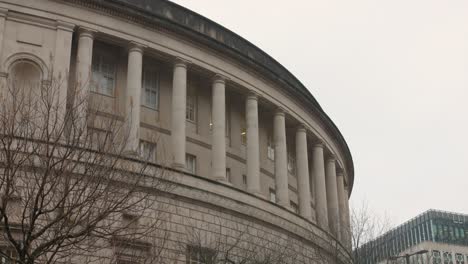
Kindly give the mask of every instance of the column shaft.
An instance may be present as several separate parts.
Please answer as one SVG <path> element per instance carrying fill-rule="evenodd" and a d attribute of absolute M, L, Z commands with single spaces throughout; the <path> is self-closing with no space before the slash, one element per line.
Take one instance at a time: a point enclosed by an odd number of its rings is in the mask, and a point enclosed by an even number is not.
<path fill-rule="evenodd" d="M 125 148 L 126 152 L 136 154 L 138 150 L 139 142 L 140 116 L 141 93 L 142 87 L 143 54 L 143 47 L 136 43 L 131 43 L 128 55 L 127 82 L 125 104 L 127 128 L 128 130 Z"/>
<path fill-rule="evenodd" d="M 226 154 L 225 131 L 225 115 L 226 111 L 225 100 L 225 80 L 220 76 L 215 76 L 212 86 L 212 175 L 213 179 L 221 181 L 227 181 L 226 176 Z"/>
<path fill-rule="evenodd" d="M 73 133 L 79 133 L 84 135 L 86 132 L 87 123 L 88 103 L 89 86 L 91 79 L 91 72 L 93 48 L 94 36 L 95 31 L 82 28 L 80 28 L 78 34 L 78 43 L 76 63 L 76 72 L 75 77 L 76 81 L 73 97 L 74 106 L 71 113 L 74 115 L 73 124 L 77 130 Z"/>
<path fill-rule="evenodd" d="M 298 180 L 297 187 L 298 185 L 299 205 L 299 211 L 301 216 L 310 220 L 312 219 L 311 212 L 311 204 L 310 189 L 309 176 L 308 157 L 307 138 L 306 129 L 302 126 L 296 130 L 296 149 L 297 171 Z"/>
<path fill-rule="evenodd" d="M 248 191 L 254 194 L 261 195 L 260 190 L 260 177 L 259 154 L 259 141 L 258 118 L 258 99 L 256 95 L 251 94 L 246 97 L 246 114 L 247 136 L 247 181 Z"/>
<path fill-rule="evenodd" d="M 326 165 L 326 190 L 327 196 L 328 212 L 329 226 L 332 233 L 339 239 L 340 235 L 339 222 L 340 222 L 339 215 L 338 198 L 337 187 L 336 166 L 336 162 L 334 158 L 328 158 Z"/>
<path fill-rule="evenodd" d="M 0 61 L 5 61 L 3 57 L 3 52 L 4 36 L 5 32 L 6 18 L 8 13 L 8 9 L 0 8 Z M 7 86 L 7 69 L 4 67 L 8 67 L 2 63 L 0 66 L 0 101 L 4 101 L 5 100 L 7 96 L 7 92 L 6 91 L 8 87 Z"/>
<path fill-rule="evenodd" d="M 345 224 L 348 229 L 351 230 L 350 210 L 349 207 L 349 196 L 348 187 L 346 186 L 344 186 L 344 194 L 345 200 L 344 198 L 345 205 L 345 209 L 344 213 L 345 215 L 345 219 L 346 223 Z M 352 250 L 352 232 L 350 231 L 345 238 L 347 243 L 346 244 L 350 250 L 351 248 Z"/>
<path fill-rule="evenodd" d="M 346 240 L 350 231 L 350 227 L 348 225 L 347 227 L 346 214 L 346 208 L 345 210 L 346 204 L 345 199 L 348 199 L 345 196 L 344 181 L 344 177 L 343 173 L 339 173 L 337 176 L 337 190 L 338 198 L 339 214 L 340 224 L 341 238 L 342 242 L 346 242 Z M 344 243 L 342 244 L 346 244 L 348 243 Z"/>
<path fill-rule="evenodd" d="M 187 66 L 185 62 L 179 59 L 174 65 L 173 80 L 172 103 L 171 137 L 172 138 L 173 166 L 181 169 L 185 168 L 185 158 L 186 152 L 185 148 L 186 140 L 186 122 L 185 118 L 186 112 L 186 104 L 187 82 Z"/>
<path fill-rule="evenodd" d="M 319 143 L 313 147 L 312 168 L 313 172 L 313 176 L 315 179 L 315 190 L 316 214 L 317 224 L 324 229 L 328 230 L 328 219 L 327 200 L 326 189 L 325 172 L 324 163 L 323 144 Z"/>
<path fill-rule="evenodd" d="M 276 194 L 277 201 L 280 205 L 285 207 L 289 207 L 289 195 L 288 182 L 287 159 L 287 147 L 286 138 L 285 117 L 285 113 L 279 109 L 275 114 L 274 119 L 274 133 L 275 155 L 275 172 Z"/>
<path fill-rule="evenodd" d="M 66 109 L 68 90 L 68 85 L 71 55 L 72 45 L 72 38 L 74 25 L 60 21 L 58 21 L 57 29 L 56 34 L 56 39 L 54 59 L 53 66 L 53 76 L 52 85 L 58 89 L 58 93 L 55 94 L 58 105 L 58 113 L 60 113 L 59 120 L 60 124 L 64 124 L 65 117 L 66 113 Z"/>

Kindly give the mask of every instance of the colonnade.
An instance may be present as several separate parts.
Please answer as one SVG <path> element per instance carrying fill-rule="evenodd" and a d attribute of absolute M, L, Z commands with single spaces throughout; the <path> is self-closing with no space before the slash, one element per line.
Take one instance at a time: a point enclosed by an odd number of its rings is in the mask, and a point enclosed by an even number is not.
<path fill-rule="evenodd" d="M 331 156 L 325 160 L 324 144 L 321 142 L 308 142 L 308 132 L 305 125 L 298 125 L 295 135 L 298 197 L 300 216 L 309 220 L 313 220 L 312 211 L 311 181 L 314 189 L 315 201 L 316 221 L 320 227 L 331 232 L 339 239 L 347 240 L 349 235 L 347 231 L 349 226 L 348 191 L 345 185 L 344 175 L 341 171 L 337 171 L 335 157 Z M 181 59 L 176 59 L 173 65 L 173 76 L 171 120 L 171 146 L 173 167 L 185 170 L 186 137 L 187 66 L 188 62 Z M 127 87 L 125 96 L 126 112 L 128 123 L 129 141 L 127 152 L 137 152 L 139 140 L 140 114 L 139 108 L 141 97 L 144 46 L 137 43 L 129 43 L 128 56 Z M 223 182 L 227 182 L 226 173 L 226 146 L 225 142 L 226 78 L 220 75 L 215 75 L 212 80 L 212 163 L 211 178 Z M 246 158 L 247 176 L 247 191 L 255 195 L 262 196 L 260 189 L 260 165 L 259 132 L 258 97 L 254 92 L 249 92 L 245 98 L 245 111 L 247 146 Z M 286 131 L 286 115 L 283 109 L 278 108 L 273 117 L 273 126 L 275 153 L 274 164 L 277 204 L 289 210 L 290 205 L 288 175 L 288 167 Z M 86 92 L 81 84 L 89 80 L 92 58 L 94 34 L 93 30 L 79 29 L 78 34 L 78 45 L 76 74 L 77 86 L 82 88 L 74 96 L 85 96 Z M 312 156 L 309 160 L 309 143 Z M 82 103 L 81 107 L 88 107 Z"/>

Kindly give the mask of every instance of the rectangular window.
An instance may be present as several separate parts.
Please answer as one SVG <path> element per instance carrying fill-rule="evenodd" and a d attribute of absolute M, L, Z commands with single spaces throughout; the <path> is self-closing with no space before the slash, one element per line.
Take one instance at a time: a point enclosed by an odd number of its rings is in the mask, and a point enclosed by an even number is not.
<path fill-rule="evenodd" d="M 139 217 L 135 215 L 129 214 L 124 213 L 122 216 L 122 227 L 127 228 L 133 230 L 137 230 L 139 221 Z"/>
<path fill-rule="evenodd" d="M 270 188 L 269 190 L 270 200 L 272 202 L 276 203 L 276 192 L 275 190 Z"/>
<path fill-rule="evenodd" d="M 187 252 L 186 259 L 187 264 L 210 264 L 215 263 L 216 257 L 216 252 L 213 250 L 206 248 L 205 248 L 198 246 L 188 246 L 187 248 Z"/>
<path fill-rule="evenodd" d="M 245 127 L 241 127 L 241 144 L 243 145 L 247 145 L 247 136 L 246 132 L 247 132 Z"/>
<path fill-rule="evenodd" d="M 92 78 L 90 83 L 90 87 L 91 91 L 92 91 L 106 95 L 112 96 L 114 95 L 116 75 L 116 70 L 117 66 L 114 58 L 110 55 L 104 52 L 97 50 L 93 52 L 92 65 Z"/>
<path fill-rule="evenodd" d="M 196 156 L 190 154 L 186 154 L 186 168 L 188 172 L 192 174 L 196 174 Z"/>
<path fill-rule="evenodd" d="M 231 176 L 231 172 L 230 168 L 226 168 L 226 178 L 229 183 L 232 183 Z"/>
<path fill-rule="evenodd" d="M 246 175 L 242 175 L 242 181 L 245 188 L 247 187 L 247 176 Z"/>
<path fill-rule="evenodd" d="M 298 210 L 298 206 L 295 202 L 291 201 L 290 200 L 290 204 L 291 210 L 297 214 L 299 212 Z"/>
<path fill-rule="evenodd" d="M 4 253 L 4 256 L 0 256 L 0 263 L 3 264 L 12 263 L 16 263 L 17 258 L 18 259 L 16 251 L 17 250 L 9 249 L 2 248 L 2 252 Z"/>
<path fill-rule="evenodd" d="M 112 134 L 112 133 L 103 129 L 88 127 L 87 130 L 87 135 L 89 143 L 93 149 L 97 150 L 101 150 L 101 151 L 109 149 L 114 141 Z"/>
<path fill-rule="evenodd" d="M 267 151 L 267 155 L 268 159 L 272 160 L 273 162 L 275 159 L 275 154 L 274 141 L 272 136 L 270 135 L 268 136 Z"/>
<path fill-rule="evenodd" d="M 296 173 L 296 161 L 294 155 L 292 153 L 288 153 L 288 161 L 287 163 L 288 171 L 291 175 L 295 175 Z"/>
<path fill-rule="evenodd" d="M 186 105 L 186 119 L 187 121 L 196 122 L 197 110 L 197 100 L 195 90 L 191 87 L 189 86 L 188 90 L 187 88 Z"/>
<path fill-rule="evenodd" d="M 159 73 L 156 69 L 149 67 L 144 67 L 143 71 L 142 86 L 142 99 L 141 101 L 144 106 L 158 110 L 159 105 Z"/>
<path fill-rule="evenodd" d="M 154 162 L 156 161 L 156 144 L 141 140 L 139 143 L 139 151 L 140 156 L 149 161 Z"/>

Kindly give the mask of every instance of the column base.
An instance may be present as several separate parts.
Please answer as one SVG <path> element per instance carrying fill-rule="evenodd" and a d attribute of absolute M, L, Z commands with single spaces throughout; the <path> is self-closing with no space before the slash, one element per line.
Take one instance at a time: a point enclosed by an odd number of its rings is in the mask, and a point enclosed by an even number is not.
<path fill-rule="evenodd" d="M 292 209 L 288 203 L 280 202 L 276 203 L 281 206 L 282 207 L 283 207 L 288 210 L 292 211 Z"/>
<path fill-rule="evenodd" d="M 256 190 L 247 189 L 247 193 L 248 192 L 252 194 L 257 197 L 264 199 L 267 199 L 260 191 Z"/>
<path fill-rule="evenodd" d="M 232 186 L 234 185 L 227 180 L 228 179 L 222 178 L 215 178 L 214 180 L 221 183 L 225 185 Z"/>
<path fill-rule="evenodd" d="M 186 172 L 185 164 L 182 164 L 174 162 L 174 164 L 173 162 L 171 166 L 173 169 L 180 170 Z"/>
<path fill-rule="evenodd" d="M 139 157 L 139 153 L 137 151 L 133 150 L 125 150 L 121 153 L 125 156 L 126 156 L 130 157 L 135 158 Z"/>

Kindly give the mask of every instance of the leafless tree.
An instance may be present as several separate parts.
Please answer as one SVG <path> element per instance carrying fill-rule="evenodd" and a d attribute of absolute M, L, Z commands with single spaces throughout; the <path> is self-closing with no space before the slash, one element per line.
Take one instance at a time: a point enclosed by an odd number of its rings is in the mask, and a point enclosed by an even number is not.
<path fill-rule="evenodd" d="M 97 104 L 81 107 L 91 101 L 86 97 L 74 96 L 74 101 L 64 102 L 61 88 L 69 78 L 58 78 L 48 82 L 34 82 L 10 79 L 1 89 L 0 110 L 0 226 L 3 235 L 0 243 L 0 256 L 11 263 L 31 264 L 36 263 L 85 263 L 98 262 L 129 263 L 135 259 L 152 262 L 161 255 L 161 250 L 155 249 L 154 244 L 165 240 L 166 235 L 161 227 L 166 223 L 162 214 L 158 213 L 160 205 L 156 202 L 159 195 L 168 191 L 173 187 L 168 178 L 168 172 L 140 157 L 136 158 L 125 152 L 128 136 L 125 119 L 106 113 Z M 70 91 L 78 91 L 77 87 L 71 87 Z"/>
<path fill-rule="evenodd" d="M 371 242 L 391 229 L 392 225 L 389 218 L 386 215 L 382 216 L 375 213 L 370 210 L 367 202 L 365 200 L 357 206 L 352 206 L 350 216 L 351 237 L 352 241 L 353 255 L 354 263 L 365 263 L 365 261 L 376 256 L 378 247 Z"/>
<path fill-rule="evenodd" d="M 187 258 L 200 263 L 215 264 L 274 264 L 297 263 L 304 263 L 299 260 L 304 258 L 294 241 L 287 237 L 279 237 L 257 229 L 250 225 L 246 224 L 233 223 L 228 226 L 222 220 L 215 218 L 214 222 L 201 222 L 188 220 L 184 228 L 185 232 L 180 235 L 178 245 L 179 253 Z"/>

